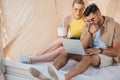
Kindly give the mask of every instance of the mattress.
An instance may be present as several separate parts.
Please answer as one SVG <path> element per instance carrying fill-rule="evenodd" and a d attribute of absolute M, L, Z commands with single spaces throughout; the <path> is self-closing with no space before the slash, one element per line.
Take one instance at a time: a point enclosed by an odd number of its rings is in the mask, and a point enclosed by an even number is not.
<path fill-rule="evenodd" d="M 120 80 L 120 74 L 119 76 L 120 72 L 120 64 L 117 65 L 111 66 L 110 66 L 102 68 L 98 68 L 92 67 L 91 66 L 87 69 L 88 70 L 83 73 L 73 78 L 72 80 Z M 63 68 L 59 71 L 63 72 L 64 75 L 66 73 L 69 72 L 69 70 L 71 70 L 77 63 L 77 62 L 73 60 L 69 60 L 68 64 Z M 42 63 L 42 66 L 53 64 L 51 63 Z"/>
<path fill-rule="evenodd" d="M 39 80 L 35 78 L 30 74 L 29 69 L 30 67 L 34 67 L 39 70 L 42 71 L 44 75 L 48 75 L 47 71 L 47 67 L 53 63 L 51 62 L 42 63 L 30 64 L 25 64 L 18 62 L 9 61 L 5 61 L 4 63 L 6 68 L 6 74 L 7 80 Z M 120 64 L 117 64 L 119 65 L 112 66 L 101 68 L 90 67 L 83 73 L 78 75 L 71 80 L 120 80 Z M 73 60 L 69 60 L 68 64 L 64 67 L 61 70 L 60 68 L 60 73 L 61 71 L 63 75 L 66 73 L 70 72 L 68 71 L 70 70 L 78 63 Z"/>

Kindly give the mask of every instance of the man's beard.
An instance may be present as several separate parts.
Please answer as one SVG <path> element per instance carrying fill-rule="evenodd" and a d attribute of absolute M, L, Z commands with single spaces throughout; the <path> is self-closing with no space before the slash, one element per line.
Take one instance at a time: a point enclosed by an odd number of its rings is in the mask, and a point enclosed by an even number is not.
<path fill-rule="evenodd" d="M 98 26 L 101 26 L 101 22 L 99 20 L 97 23 Z"/>

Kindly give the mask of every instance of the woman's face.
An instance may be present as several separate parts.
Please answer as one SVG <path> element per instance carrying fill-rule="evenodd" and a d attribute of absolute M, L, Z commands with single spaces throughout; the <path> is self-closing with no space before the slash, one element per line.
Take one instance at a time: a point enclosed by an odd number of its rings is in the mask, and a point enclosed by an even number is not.
<path fill-rule="evenodd" d="M 82 17 L 84 9 L 84 5 L 83 4 L 75 3 L 74 2 L 73 11 L 73 15 L 75 19 L 80 19 Z"/>

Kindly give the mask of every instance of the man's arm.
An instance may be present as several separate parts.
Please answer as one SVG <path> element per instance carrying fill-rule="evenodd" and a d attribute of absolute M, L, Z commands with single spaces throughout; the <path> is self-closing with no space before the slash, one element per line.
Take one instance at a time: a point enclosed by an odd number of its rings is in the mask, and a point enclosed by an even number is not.
<path fill-rule="evenodd" d="M 115 30 L 114 34 L 115 32 L 113 42 L 113 47 L 111 48 L 105 49 L 103 52 L 103 54 L 110 56 L 115 57 L 119 55 L 120 55 L 120 30 L 119 32 L 120 28 L 120 25 L 118 24 L 116 24 Z"/>
<path fill-rule="evenodd" d="M 116 56 L 120 55 L 120 42 L 117 42 L 113 44 L 113 48 L 109 48 L 104 50 L 102 53 L 103 54 L 113 57 L 118 57 Z"/>
<path fill-rule="evenodd" d="M 86 24 L 85 28 L 84 26 L 83 29 L 81 39 L 82 44 L 85 50 L 88 46 L 88 45 L 93 38 L 93 34 L 94 36 L 95 34 L 96 33 L 98 29 L 96 28 L 99 27 L 91 24 Z"/>
<path fill-rule="evenodd" d="M 100 53 L 100 49 L 98 48 L 92 48 L 86 49 L 86 53 L 93 54 L 100 54 L 98 53 L 102 54 L 112 57 L 118 57 L 116 56 L 120 55 L 120 42 L 116 42 L 115 44 L 114 42 L 113 48 L 111 48 L 103 49 L 102 53 Z"/>
<path fill-rule="evenodd" d="M 84 36 L 81 40 L 81 42 L 85 50 L 88 46 L 89 42 L 91 38 L 91 34 L 88 32 L 86 32 Z"/>

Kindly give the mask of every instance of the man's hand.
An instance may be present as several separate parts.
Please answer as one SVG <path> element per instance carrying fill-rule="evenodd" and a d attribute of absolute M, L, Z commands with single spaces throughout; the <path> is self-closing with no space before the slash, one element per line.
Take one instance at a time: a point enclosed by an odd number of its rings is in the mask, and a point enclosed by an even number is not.
<path fill-rule="evenodd" d="M 88 28 L 88 32 L 92 33 L 93 34 L 97 32 L 99 28 L 100 27 L 96 24 L 95 24 L 91 23 L 93 24 L 88 24 L 89 30 Z"/>
<path fill-rule="evenodd" d="M 86 54 L 91 54 L 89 55 L 95 54 L 99 54 L 100 51 L 99 48 L 90 48 L 85 50 Z"/>

